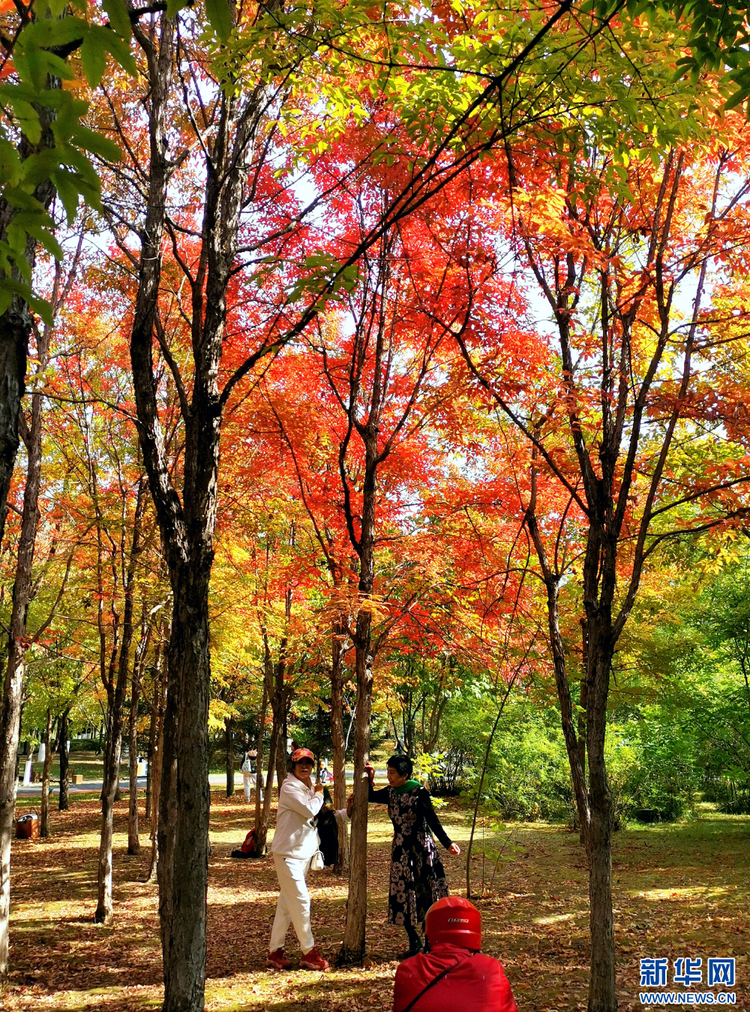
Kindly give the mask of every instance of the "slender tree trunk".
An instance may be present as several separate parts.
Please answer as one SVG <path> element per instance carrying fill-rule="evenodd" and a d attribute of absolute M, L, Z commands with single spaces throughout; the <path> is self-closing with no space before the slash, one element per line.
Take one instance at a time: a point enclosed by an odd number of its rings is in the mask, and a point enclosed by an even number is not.
<path fill-rule="evenodd" d="M 146 792 L 145 818 L 150 822 L 152 818 L 153 806 L 152 802 L 154 790 L 158 780 L 154 773 L 154 761 L 156 754 L 159 732 L 163 722 L 162 689 L 162 643 L 158 642 L 156 650 L 156 656 L 154 664 L 153 689 L 153 699 L 151 707 L 148 742 L 148 766 Z"/>
<path fill-rule="evenodd" d="M 332 757 L 334 784 L 334 807 L 338 809 L 344 807 L 346 800 L 345 764 L 345 736 L 343 722 L 343 690 L 344 682 L 343 659 L 343 639 L 346 635 L 347 628 L 345 619 L 341 618 L 333 624 L 331 655 L 331 711 L 330 716 L 332 743 Z"/>
<path fill-rule="evenodd" d="M 63 712 L 60 719 L 60 736 L 59 753 L 60 769 L 59 792 L 58 811 L 65 811 L 69 810 L 69 758 L 68 741 L 70 705 Z"/>
<path fill-rule="evenodd" d="M 43 766 L 42 782 L 41 803 L 40 836 L 45 838 L 50 836 L 50 810 L 49 801 L 51 760 L 52 756 L 52 717 L 51 710 L 47 709 L 47 714 L 44 740 L 45 744 L 45 756 Z"/>
<path fill-rule="evenodd" d="M 235 789 L 235 770 L 233 740 L 233 721 L 231 717 L 225 718 L 225 754 L 226 776 L 226 798 L 234 797 Z"/>
<path fill-rule="evenodd" d="M 160 646 L 158 653 L 158 662 L 155 668 L 154 693 L 154 736 L 149 761 L 149 771 L 152 787 L 152 805 L 150 815 L 150 829 L 151 857 L 147 881 L 156 881 L 158 860 L 158 835 L 159 803 L 163 766 L 164 744 L 164 728 L 166 708 L 168 679 L 165 660 Z"/>
<path fill-rule="evenodd" d="M 367 885 L 368 778 L 365 768 L 369 758 L 371 704 L 372 700 L 372 658 L 370 652 L 371 612 L 362 610 L 358 616 L 355 637 L 355 662 L 357 681 L 356 726 L 354 748 L 354 804 L 351 821 L 351 839 L 349 889 L 346 921 L 342 946 L 337 958 L 338 966 L 361 962 L 366 953 Z"/>
<path fill-rule="evenodd" d="M 139 663 L 134 663 L 132 672 L 131 693 L 128 736 L 129 744 L 129 802 L 128 825 L 128 841 L 127 854 L 134 855 L 140 854 L 138 796 L 138 753 L 137 730 L 138 707 L 140 696 L 140 678 L 141 674 Z"/>
<path fill-rule="evenodd" d="M 113 912 L 113 870 L 112 857 L 114 826 L 114 807 L 119 791 L 120 767 L 125 694 L 130 666 L 130 649 L 132 641 L 136 566 L 141 549 L 141 524 L 145 500 L 145 482 L 140 482 L 138 488 L 131 547 L 126 578 L 121 640 L 117 662 L 117 673 L 114 685 L 110 684 L 108 694 L 109 711 L 107 716 L 108 730 L 105 753 L 102 794 L 102 815 L 98 867 L 98 900 L 94 918 L 95 923 L 105 923 L 111 919 Z"/>
<path fill-rule="evenodd" d="M 262 846 L 259 845 L 262 814 L 265 807 L 265 796 L 262 788 L 263 784 L 262 775 L 264 756 L 263 746 L 265 725 L 268 703 L 268 688 L 267 681 L 264 675 L 262 699 L 259 720 L 259 727 L 256 744 L 256 772 L 255 795 L 255 815 L 254 826 L 256 830 L 256 847 L 253 853 L 255 857 L 264 857 L 268 825 L 267 820 L 264 828 Z"/>
<path fill-rule="evenodd" d="M 347 634 L 347 624 L 345 618 L 339 618 L 334 623 L 332 633 L 331 662 L 331 713 L 330 717 L 333 754 L 332 758 L 334 783 L 334 808 L 338 810 L 346 806 L 346 792 L 345 737 L 343 723 L 343 641 Z M 338 827 L 338 858 L 334 866 L 334 874 L 345 875 L 349 873 L 349 839 L 347 825 L 341 822 Z"/>
<path fill-rule="evenodd" d="M 484 781 L 486 774 L 492 743 L 506 704 L 515 681 L 515 676 L 507 687 L 497 713 L 486 745 L 480 780 L 477 790 L 477 797 L 475 802 L 469 841 L 466 851 L 466 895 L 468 899 L 472 899 L 471 876 L 471 863 L 473 846 Z"/>
<path fill-rule="evenodd" d="M 118 786 L 122 735 L 122 714 L 115 712 L 116 705 L 113 701 L 109 724 L 109 730 L 105 747 L 103 784 L 101 798 L 102 812 L 98 864 L 98 900 L 94 918 L 94 923 L 105 923 L 111 918 L 113 911 L 112 899 L 113 887 L 113 862 L 114 808 Z"/>
<path fill-rule="evenodd" d="M 258 818 L 258 808 L 259 802 L 256 798 L 256 847 L 253 856 L 260 857 L 265 855 L 267 848 L 267 835 L 269 826 L 274 770 L 275 765 L 272 760 L 277 749 L 278 739 L 280 732 L 278 725 L 274 722 L 269 743 L 269 758 L 262 807 Z"/>

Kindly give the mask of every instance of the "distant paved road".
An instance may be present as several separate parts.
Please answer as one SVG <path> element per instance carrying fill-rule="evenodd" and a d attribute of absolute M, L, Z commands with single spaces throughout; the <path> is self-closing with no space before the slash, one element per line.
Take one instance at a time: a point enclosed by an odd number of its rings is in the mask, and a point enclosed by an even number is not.
<path fill-rule="evenodd" d="M 78 784 L 69 784 L 69 793 L 100 792 L 104 783 L 100 780 L 88 780 Z M 28 786 L 19 785 L 17 791 L 17 797 L 32 797 L 41 795 L 42 786 L 39 781 Z M 222 773 L 214 773 L 209 775 L 209 782 L 212 787 L 224 787 L 226 782 L 226 775 Z M 238 790 L 242 790 L 242 774 L 235 774 L 235 786 Z M 129 790 L 129 778 L 122 778 L 120 782 L 120 790 Z M 147 782 L 147 777 L 138 777 L 138 789 L 145 789 Z M 51 793 L 59 792 L 59 781 L 52 781 Z M 383 770 L 376 770 L 376 777 L 385 779 L 387 771 Z M 353 780 L 353 771 L 347 770 L 346 778 L 348 783 Z"/>

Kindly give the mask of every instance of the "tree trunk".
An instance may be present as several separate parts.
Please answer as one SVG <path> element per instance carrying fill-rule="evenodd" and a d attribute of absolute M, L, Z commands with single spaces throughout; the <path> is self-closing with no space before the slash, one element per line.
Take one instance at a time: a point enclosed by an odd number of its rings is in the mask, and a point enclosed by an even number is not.
<path fill-rule="evenodd" d="M 608 630 L 594 629 L 589 645 L 591 677 L 587 718 L 587 741 L 589 784 L 589 816 L 588 841 L 591 953 L 588 1012 L 616 1012 L 618 1005 L 615 986 L 615 953 L 614 920 L 612 901 L 612 800 L 608 782 L 604 751 L 606 728 L 607 699 L 612 658 Z"/>
<path fill-rule="evenodd" d="M 158 860 L 158 835 L 159 801 L 163 766 L 164 744 L 164 728 L 168 679 L 161 644 L 158 651 L 158 660 L 155 667 L 153 711 L 154 725 L 154 735 L 149 760 L 149 774 L 152 787 L 152 805 L 150 815 L 150 831 L 151 851 L 150 866 L 146 881 L 152 882 L 156 880 Z"/>
<path fill-rule="evenodd" d="M 330 716 L 332 743 L 332 758 L 334 785 L 334 808 L 339 809 L 345 806 L 346 799 L 345 764 L 345 737 L 343 721 L 343 689 L 344 683 L 343 660 L 343 639 L 346 635 L 347 627 L 345 619 L 341 618 L 335 622 L 332 630 L 331 665 L 331 712 Z"/>
<path fill-rule="evenodd" d="M 347 624 L 345 618 L 339 618 L 334 623 L 332 633 L 331 662 L 331 713 L 330 717 L 333 754 L 332 758 L 334 783 L 334 808 L 338 810 L 346 806 L 346 792 L 345 737 L 343 723 L 343 641 L 347 634 Z M 338 828 L 338 858 L 334 866 L 334 873 L 343 876 L 349 873 L 349 837 L 346 824 L 341 823 Z"/>
<path fill-rule="evenodd" d="M 368 776 L 364 767 L 369 760 L 370 726 L 372 695 L 372 659 L 370 651 L 371 612 L 362 610 L 358 615 L 355 637 L 355 662 L 357 681 L 356 726 L 354 749 L 354 805 L 351 819 L 349 888 L 346 920 L 342 945 L 336 961 L 338 966 L 361 962 L 366 953 L 367 884 Z"/>
<path fill-rule="evenodd" d="M 265 855 L 267 850 L 267 836 L 269 824 L 274 771 L 274 764 L 271 759 L 276 752 L 280 730 L 274 721 L 269 746 L 269 757 L 262 808 L 260 807 L 259 794 L 256 798 L 256 846 L 254 852 L 254 857 L 261 857 Z"/>
<path fill-rule="evenodd" d="M 153 697 L 151 708 L 148 742 L 148 766 L 146 790 L 146 797 L 145 818 L 151 824 L 153 809 L 153 796 L 158 780 L 154 772 L 154 761 L 158 745 L 158 738 L 163 722 L 163 679 L 162 670 L 163 645 L 160 640 L 157 644 L 153 672 Z"/>
<path fill-rule="evenodd" d="M 19 435 L 19 419 L 22 398 L 24 394 L 28 340 L 31 332 L 31 316 L 25 303 L 15 296 L 12 303 L 0 318 L 0 544 L 3 537 L 8 507 L 7 498 L 20 440 Z"/>
<path fill-rule="evenodd" d="M 129 801 L 128 824 L 128 839 L 127 854 L 134 855 L 140 854 L 138 796 L 138 758 L 137 727 L 138 707 L 140 696 L 140 664 L 134 663 L 132 674 L 130 710 L 129 717 Z"/>
<path fill-rule="evenodd" d="M 47 714 L 45 734 L 44 738 L 45 746 L 45 756 L 43 766 L 42 782 L 41 805 L 40 836 L 45 838 L 50 836 L 50 813 L 49 808 L 50 772 L 52 753 L 52 717 L 51 710 L 47 709 Z"/>
<path fill-rule="evenodd" d="M 106 923 L 112 916 L 113 867 L 112 863 L 114 807 L 118 785 L 122 734 L 122 713 L 117 713 L 113 701 L 113 711 L 110 716 L 109 729 L 105 747 L 103 782 L 101 797 L 102 814 L 98 862 L 98 900 L 94 918 L 94 923 Z"/>
<path fill-rule="evenodd" d="M 235 771 L 233 741 L 233 721 L 231 717 L 225 718 L 225 754 L 226 776 L 226 797 L 229 798 L 233 797 L 235 792 Z"/>
<path fill-rule="evenodd" d="M 256 846 L 253 852 L 254 857 L 261 857 L 265 855 L 268 823 L 267 815 L 268 809 L 265 804 L 265 795 L 262 789 L 263 785 L 262 774 L 264 754 L 263 746 L 265 725 L 268 703 L 268 688 L 267 681 L 264 675 L 262 699 L 259 720 L 259 726 L 256 745 L 256 771 L 255 794 L 255 815 L 254 826 L 256 830 Z M 263 829 L 262 844 L 260 840 L 262 817 L 265 810 L 266 816 L 265 825 Z M 269 761 L 269 770 L 272 765 Z"/>
<path fill-rule="evenodd" d="M 21 528 L 15 574 L 7 651 L 7 662 L 2 689 L 2 710 L 0 714 L 0 976 L 8 970 L 11 841 L 13 829 L 17 779 L 16 775 L 28 636 L 27 631 L 27 612 L 33 593 L 32 572 L 39 516 L 38 500 L 41 483 L 42 457 L 42 392 L 36 390 L 32 398 L 30 434 L 28 444 L 28 460 Z M 46 329 L 39 334 L 38 358 L 40 372 L 47 368 L 49 336 Z M 10 471 L 0 475 L 0 526 L 4 517 L 7 489 L 2 489 L 2 482 L 10 479 Z M 0 444 L 0 455 L 9 451 L 7 431 L 0 439 L 6 438 L 5 450 Z M 20 388 L 9 392 L 14 396 L 23 392 L 23 375 Z M 8 456 L 3 465 L 6 470 L 13 463 Z M 0 342 L 0 353 L 5 354 L 5 340 Z M 0 400 L 9 396 L 7 385 Z M 7 416 L 2 423 L 10 423 Z"/>
<path fill-rule="evenodd" d="M 107 682 L 109 711 L 107 715 L 107 734 L 103 772 L 101 833 L 98 862 L 98 900 L 94 918 L 95 923 L 106 923 L 111 919 L 113 911 L 112 897 L 113 883 L 113 871 L 112 858 L 114 807 L 119 791 L 120 767 L 125 696 L 130 668 L 130 649 L 132 641 L 136 566 L 141 549 L 141 524 L 145 502 L 145 486 L 142 480 L 138 486 L 130 554 L 125 580 L 122 634 L 117 661 L 117 674 L 113 685 Z"/>
<path fill-rule="evenodd" d="M 163 764 L 159 804 L 158 851 L 159 906 L 164 962 L 165 991 L 164 1012 L 185 1012 L 203 1009 L 205 985 L 209 795 L 208 776 L 208 711 L 210 692 L 209 619 L 208 596 L 211 565 L 209 556 L 201 564 L 187 565 L 172 578 L 174 605 L 168 655 L 169 679 L 164 734 Z"/>
<path fill-rule="evenodd" d="M 68 747 L 69 717 L 71 706 L 67 706 L 60 718 L 60 738 L 59 753 L 60 769 L 59 792 L 58 811 L 67 811 L 69 807 L 69 752 Z"/>
<path fill-rule="evenodd" d="M 280 793 L 281 787 L 287 774 L 287 737 L 286 730 L 287 722 L 283 714 L 278 731 L 276 745 L 276 759 L 275 763 L 277 784 L 277 798 Z"/>

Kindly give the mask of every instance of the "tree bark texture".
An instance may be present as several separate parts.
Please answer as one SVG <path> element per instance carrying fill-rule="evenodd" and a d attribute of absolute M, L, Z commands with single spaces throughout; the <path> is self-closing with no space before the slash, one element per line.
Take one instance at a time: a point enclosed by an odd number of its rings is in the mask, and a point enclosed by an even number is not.
<path fill-rule="evenodd" d="M 67 811 L 69 807 L 69 757 L 68 742 L 70 706 L 67 706 L 60 717 L 60 736 L 59 755 L 60 769 L 59 790 L 58 811 Z"/>
<path fill-rule="evenodd" d="M 343 719 L 343 689 L 344 681 L 343 658 L 343 643 L 348 631 L 346 621 L 344 617 L 334 623 L 332 633 L 331 660 L 331 712 L 330 716 L 332 743 L 333 783 L 334 809 L 339 810 L 345 807 L 347 794 L 346 787 L 345 738 Z M 341 876 L 349 874 L 349 833 L 345 823 L 339 823 L 338 828 L 338 857 L 334 867 L 334 873 Z"/>
<path fill-rule="evenodd" d="M 153 669 L 153 697 L 150 706 L 150 714 L 148 744 L 148 769 L 146 789 L 145 818 L 151 823 L 153 808 L 153 794 L 159 778 L 155 776 L 154 764 L 160 741 L 159 735 L 163 726 L 164 700 L 164 689 L 166 682 L 163 661 L 163 642 L 160 637 L 156 647 Z"/>
<path fill-rule="evenodd" d="M 28 342 L 31 331 L 31 317 L 27 306 L 21 299 L 14 298 L 13 303 L 0 317 L 0 542 L 2 541 L 7 513 L 7 498 L 20 440 L 19 433 L 19 418 L 24 391 Z"/>
<path fill-rule="evenodd" d="M 138 748 L 137 729 L 138 707 L 140 696 L 140 686 L 141 676 L 140 665 L 136 662 L 133 666 L 131 682 L 131 692 L 128 733 L 129 751 L 129 787 L 128 838 L 127 854 L 132 855 L 140 853 L 138 795 Z"/>
<path fill-rule="evenodd" d="M 159 902 L 165 977 L 165 1012 L 202 1009 L 205 984 L 209 796 L 208 773 L 208 711 L 210 688 L 208 585 L 210 566 L 196 585 L 192 567 L 187 567 L 182 577 L 173 582 L 174 606 L 168 656 L 169 679 L 165 717 L 163 763 L 159 803 L 158 860 Z"/>
<path fill-rule="evenodd" d="M 42 393 L 38 389 L 32 397 L 31 420 L 27 450 L 28 460 L 21 527 L 16 566 L 7 650 L 8 657 L 2 689 L 2 709 L 0 713 L 0 975 L 7 973 L 8 961 L 10 894 L 10 863 L 16 792 L 16 775 L 28 638 L 27 615 L 33 592 L 32 572 L 39 518 L 39 497 L 42 469 Z M 48 361 L 48 332 L 40 331 L 38 353 L 40 370 L 45 369 Z M 0 508 L 4 507 L 6 500 L 0 488 Z"/>
<path fill-rule="evenodd" d="M 153 736 L 149 759 L 149 772 L 151 787 L 151 809 L 148 815 L 150 826 L 151 858 L 149 870 L 146 881 L 156 881 L 158 858 L 158 837 L 159 803 L 163 768 L 165 715 L 167 702 L 167 664 L 160 644 L 157 654 L 154 676 L 154 693 L 152 717 Z"/>
<path fill-rule="evenodd" d="M 365 767 L 369 760 L 370 726 L 372 699 L 372 658 L 370 652 L 371 612 L 362 610 L 358 616 L 355 637 L 355 660 L 357 683 L 356 722 L 354 750 L 354 782 L 353 789 L 354 803 L 351 819 L 349 888 L 346 919 L 342 945 L 337 958 L 337 965 L 348 965 L 361 962 L 366 953 L 367 891 L 367 862 L 368 792 L 369 779 Z"/>
<path fill-rule="evenodd" d="M 345 736 L 343 718 L 343 695 L 344 679 L 342 642 L 347 633 L 347 624 L 344 618 L 334 622 L 332 633 L 331 656 L 331 705 L 330 718 L 332 742 L 332 757 L 334 785 L 334 808 L 339 809 L 343 808 L 346 802 L 345 761 Z"/>

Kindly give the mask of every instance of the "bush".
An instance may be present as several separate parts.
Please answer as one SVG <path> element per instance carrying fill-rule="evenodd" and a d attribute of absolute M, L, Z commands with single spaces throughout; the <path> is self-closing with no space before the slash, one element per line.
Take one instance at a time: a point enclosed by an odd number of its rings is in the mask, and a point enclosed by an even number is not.
<path fill-rule="evenodd" d="M 443 753 L 424 754 L 418 757 L 415 766 L 419 776 L 426 777 L 430 792 L 437 797 L 452 797 L 460 794 L 469 770 L 474 766 L 474 757 L 462 747 L 454 747 Z"/>
<path fill-rule="evenodd" d="M 630 721 L 612 724 L 608 730 L 606 749 L 607 764 L 613 798 L 616 824 L 623 818 L 631 817 L 645 822 L 674 821 L 692 812 L 700 787 L 700 779 L 695 758 L 695 742 L 690 732 L 675 722 L 670 714 L 659 707 L 648 706 L 634 713 Z"/>
<path fill-rule="evenodd" d="M 606 754 L 615 828 L 628 818 L 643 818 L 652 821 L 672 821 L 691 813 L 702 785 L 698 762 L 699 747 L 690 721 L 681 726 L 666 707 L 647 704 L 612 722 L 607 731 Z M 569 766 L 558 710 L 553 706 L 541 708 L 519 692 L 503 713 L 489 755 L 482 790 L 482 810 L 506 820 L 530 820 L 575 821 L 575 808 Z M 461 792 L 467 804 L 475 804 L 494 712 L 490 701 L 463 698 L 447 712 L 443 723 L 442 750 L 428 771 L 431 787 L 436 794 Z"/>

